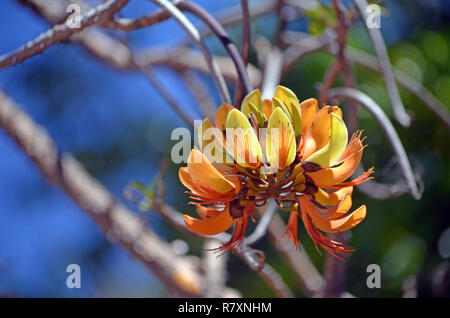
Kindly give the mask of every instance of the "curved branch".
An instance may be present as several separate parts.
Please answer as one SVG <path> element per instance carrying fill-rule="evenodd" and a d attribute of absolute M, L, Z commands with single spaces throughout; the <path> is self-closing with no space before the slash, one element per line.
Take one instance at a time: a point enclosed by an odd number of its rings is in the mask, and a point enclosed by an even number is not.
<path fill-rule="evenodd" d="M 334 55 L 336 52 L 332 45 L 333 38 L 325 33 L 324 36 L 318 38 L 303 34 L 299 32 L 291 32 L 285 32 L 283 40 L 292 46 L 284 53 L 283 75 L 290 70 L 299 60 L 308 54 L 320 50 Z M 450 127 L 450 114 L 446 107 L 427 89 L 421 84 L 397 68 L 393 68 L 395 80 L 401 86 L 424 103 L 449 129 Z M 370 54 L 355 48 L 347 46 L 345 54 L 350 61 L 364 67 L 382 74 L 377 58 Z"/>
<path fill-rule="evenodd" d="M 181 10 L 190 12 L 191 13 L 200 19 L 209 26 L 221 42 L 229 54 L 232 59 L 234 63 L 241 82 L 244 90 L 244 95 L 246 95 L 252 91 L 253 89 L 247 73 L 245 64 L 237 48 L 230 38 L 227 32 L 215 18 L 208 12 L 198 5 L 192 2 L 182 1 L 178 2 L 178 6 Z"/>
<path fill-rule="evenodd" d="M 231 98 L 227 87 L 224 79 L 215 61 L 201 40 L 200 35 L 198 31 L 190 21 L 182 14 L 180 10 L 167 0 L 149 0 L 154 3 L 168 12 L 185 30 L 193 41 L 197 44 L 207 63 L 210 70 L 212 76 L 219 90 L 221 96 L 222 102 L 227 103 L 231 103 Z"/>
<path fill-rule="evenodd" d="M 397 82 L 404 88 L 420 100 L 450 129 L 450 113 L 444 105 L 427 89 L 420 83 L 398 69 L 394 68 L 394 75 Z M 347 48 L 347 56 L 351 61 L 369 69 L 379 72 L 381 72 L 381 69 L 375 57 L 363 51 L 353 48 Z"/>
<path fill-rule="evenodd" d="M 392 106 L 394 116 L 396 119 L 402 126 L 407 127 L 411 124 L 411 118 L 406 112 L 399 93 L 394 77 L 391 64 L 389 60 L 386 46 L 379 28 L 372 28 L 368 27 L 366 22 L 367 16 L 366 9 L 368 5 L 367 0 L 354 0 L 360 14 L 363 18 L 363 24 L 365 25 L 370 37 L 377 55 L 379 64 L 381 70 L 385 81 L 386 87 Z"/>
<path fill-rule="evenodd" d="M 248 0 L 241 0 L 242 14 L 242 57 L 245 67 L 247 67 L 250 48 L 251 36 L 251 21 L 248 3 Z M 237 81 L 235 95 L 235 104 L 240 105 L 243 98 L 243 89 L 241 81 Z"/>
<path fill-rule="evenodd" d="M 396 157 L 410 194 L 416 199 L 420 199 L 421 195 L 418 189 L 411 166 L 403 146 L 397 133 L 386 115 L 382 110 L 380 106 L 375 103 L 369 96 L 355 89 L 349 88 L 338 88 L 329 90 L 329 98 L 344 98 L 355 101 L 369 112 L 380 125 L 382 130 L 386 137 Z"/>

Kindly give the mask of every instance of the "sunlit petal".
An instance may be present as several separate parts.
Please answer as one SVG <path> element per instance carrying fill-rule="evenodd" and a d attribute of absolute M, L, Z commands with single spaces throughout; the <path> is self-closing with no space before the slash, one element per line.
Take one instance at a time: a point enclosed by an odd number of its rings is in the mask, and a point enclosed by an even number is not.
<path fill-rule="evenodd" d="M 215 191 L 222 193 L 227 193 L 231 191 L 236 190 L 234 184 L 227 180 L 222 174 L 217 171 L 206 157 L 202 153 L 195 149 L 193 149 L 190 154 L 188 160 L 188 170 L 191 177 L 201 183 L 206 185 Z"/>
<path fill-rule="evenodd" d="M 196 233 L 203 235 L 215 235 L 226 231 L 234 224 L 234 220 L 229 213 L 227 209 L 215 217 L 211 217 L 207 219 L 199 219 L 193 218 L 187 215 L 184 215 L 184 220 L 189 230 Z"/>
<path fill-rule="evenodd" d="M 348 132 L 345 124 L 343 120 L 339 117 L 333 113 L 331 113 L 331 131 L 329 140 L 327 145 L 314 153 L 305 160 L 316 163 L 323 168 L 328 167 L 336 163 L 343 153 L 346 147 L 348 139 Z"/>
<path fill-rule="evenodd" d="M 272 167 L 276 167 L 280 169 L 283 169 L 294 161 L 296 153 L 295 133 L 289 119 L 284 112 L 280 108 L 276 108 L 272 113 L 268 123 L 266 143 L 266 153 L 268 161 Z"/>

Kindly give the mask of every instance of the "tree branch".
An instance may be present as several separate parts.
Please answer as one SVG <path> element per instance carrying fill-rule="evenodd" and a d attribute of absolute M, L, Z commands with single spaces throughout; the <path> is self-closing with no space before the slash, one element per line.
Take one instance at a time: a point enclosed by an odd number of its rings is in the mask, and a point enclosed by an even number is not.
<path fill-rule="evenodd" d="M 387 49 L 380 31 L 378 28 L 372 28 L 368 27 L 366 22 L 367 18 L 367 14 L 366 9 L 368 5 L 367 0 L 354 0 L 357 8 L 363 20 L 363 24 L 365 25 L 370 37 L 378 58 L 378 62 L 384 78 L 386 87 L 392 106 L 394 116 L 396 119 L 402 126 L 407 127 L 411 124 L 411 118 L 406 112 L 399 93 L 394 77 L 390 61 L 388 56 Z"/>
<path fill-rule="evenodd" d="M 31 57 L 44 51 L 49 47 L 59 42 L 66 40 L 73 35 L 80 32 L 90 26 L 109 19 L 118 11 L 128 3 L 128 0 L 109 0 L 104 3 L 99 5 L 81 16 L 80 27 L 74 28 L 70 28 L 64 23 L 55 26 L 35 39 L 27 43 L 17 50 L 7 55 L 0 56 L 0 70 L 6 67 L 18 64 Z"/>
<path fill-rule="evenodd" d="M 122 246 L 132 255 L 145 264 L 159 279 L 173 296 L 200 296 L 200 275 L 187 258 L 176 255 L 170 246 L 164 242 L 149 228 L 144 225 L 135 215 L 114 199 L 108 191 L 80 165 L 78 161 L 68 154 L 61 155 L 57 147 L 49 135 L 21 110 L 4 93 L 0 92 L 0 125 L 3 129 L 32 160 L 45 178 L 63 191 L 102 228 L 108 237 Z"/>
<path fill-rule="evenodd" d="M 200 35 L 198 31 L 181 12 L 181 11 L 170 2 L 166 0 L 149 0 L 165 10 L 183 27 L 190 37 L 193 42 L 198 46 L 206 61 L 211 74 L 218 88 L 223 103 L 231 103 L 231 98 L 227 87 L 224 79 L 215 61 L 203 43 Z"/>
<path fill-rule="evenodd" d="M 244 90 L 244 94 L 246 95 L 252 91 L 253 89 L 251 84 L 247 73 L 245 64 L 237 48 L 231 39 L 226 31 L 214 17 L 208 12 L 198 5 L 192 2 L 183 1 L 179 1 L 178 5 L 182 10 L 187 11 L 191 13 L 200 19 L 211 28 L 211 29 L 223 45 L 233 61 L 238 75 Z M 235 106 L 239 108 L 240 104 Z"/>

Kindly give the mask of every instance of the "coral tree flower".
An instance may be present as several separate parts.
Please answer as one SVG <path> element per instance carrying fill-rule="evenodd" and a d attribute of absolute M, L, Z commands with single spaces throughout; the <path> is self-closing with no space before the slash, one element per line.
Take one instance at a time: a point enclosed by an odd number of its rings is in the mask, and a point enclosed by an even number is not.
<path fill-rule="evenodd" d="M 346 231 L 360 223 L 366 217 L 366 206 L 362 205 L 350 213 L 353 187 L 371 178 L 372 168 L 355 179 L 348 181 L 358 166 L 362 157 L 364 146 L 361 132 L 357 132 L 349 139 L 347 128 L 342 118 L 342 110 L 336 106 L 325 106 L 319 110 L 317 99 L 308 99 L 300 103 L 295 94 L 286 87 L 278 86 L 272 99 L 262 100 L 259 90 L 255 90 L 245 97 L 239 110 L 228 104 L 223 104 L 216 113 L 213 127 L 209 119 L 204 120 L 199 133 L 199 143 L 201 150 L 193 149 L 189 156 L 187 166 L 179 170 L 180 181 L 188 188 L 193 203 L 200 218 L 185 215 L 185 223 L 191 231 L 204 235 L 215 235 L 226 231 L 235 225 L 232 237 L 221 249 L 228 250 L 239 245 L 243 241 L 249 218 L 253 216 L 254 207 L 264 205 L 271 197 L 283 209 L 290 213 L 285 235 L 298 248 L 298 220 L 300 219 L 319 252 L 319 246 L 336 256 L 352 252 L 353 248 L 327 238 L 322 232 L 331 233 Z"/>

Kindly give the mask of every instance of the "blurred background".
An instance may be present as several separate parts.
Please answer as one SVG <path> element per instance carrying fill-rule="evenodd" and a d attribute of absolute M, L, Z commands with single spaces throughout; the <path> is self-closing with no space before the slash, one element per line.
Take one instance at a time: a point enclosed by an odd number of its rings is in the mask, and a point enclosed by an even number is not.
<path fill-rule="evenodd" d="M 200 255 L 203 247 L 199 240 L 177 231 L 152 211 L 140 212 L 135 205 L 124 199 L 123 190 L 132 179 L 149 183 L 158 172 L 162 157 L 169 154 L 174 142 L 170 140 L 170 132 L 177 127 L 188 127 L 175 113 L 141 74 L 117 70 L 95 59 L 78 44 L 60 43 L 17 66 L 0 71 L 0 88 L 10 95 L 34 120 L 45 127 L 61 149 L 72 154 L 119 199 L 148 222 L 151 227 L 167 241 L 182 240 L 189 245 L 189 253 Z M 119 247 L 110 244 L 95 223 L 58 189 L 46 183 L 32 163 L 4 132 L 0 130 L 0 290 L 1 296 L 38 297 L 167 297 L 165 290 L 145 267 Z M 421 173 L 424 190 L 422 199 L 416 202 L 408 193 L 398 198 L 382 201 L 374 200 L 357 191 L 354 197 L 355 206 L 364 203 L 369 208 L 366 220 L 352 231 L 350 243 L 357 249 L 348 261 L 346 290 L 359 297 L 449 296 L 450 280 L 450 136 L 448 128 L 415 97 L 401 89 L 401 95 L 408 112 L 413 116 L 414 123 L 408 130 L 393 122 L 410 158 L 414 170 Z M 449 109 L 450 103 L 450 2 L 446 0 L 429 0 L 405 1 L 382 1 L 387 10 L 381 21 L 381 30 L 387 44 L 392 64 L 425 86 Z M 48 29 L 49 24 L 17 0 L 2 0 L 0 4 L 0 54 L 10 52 Z M 401 178 L 390 149 L 377 123 L 364 111 L 359 110 L 359 126 L 367 137 L 364 163 L 365 167 L 375 166 L 375 178 L 381 182 L 394 182 Z M 282 84 L 292 89 L 300 99 L 318 96 L 314 85 L 320 82 L 333 57 L 324 53 L 316 53 L 299 62 L 282 80 Z M 148 28 L 116 35 L 127 40 L 133 49 L 180 44 L 186 37 L 177 24 L 170 20 Z M 249 297 L 267 297 L 274 296 L 261 279 L 235 256 L 229 256 L 227 283 Z M 378 102 L 392 119 L 392 113 L 382 77 L 378 74 L 355 66 L 358 87 Z M 158 66 L 154 71 L 191 115 L 201 118 L 196 102 L 172 69 Z M 299 283 L 270 240 L 266 238 L 257 244 L 298 297 L 303 297 Z M 177 177 L 178 166 L 170 163 L 167 177 L 167 202 L 181 211 L 193 214 L 184 190 Z M 272 37 L 277 23 L 275 12 L 252 20 L 252 36 Z M 350 30 L 349 44 L 364 51 L 374 52 L 364 26 L 360 22 Z M 146 0 L 132 0 L 120 13 L 127 17 L 136 17 L 153 11 L 157 8 Z M 75 263 L 80 265 L 82 273 L 82 289 L 66 288 L 66 265 Z M 380 289 L 368 289 L 366 285 L 366 269 L 369 264 L 381 265 L 382 284 Z M 319 269 L 323 267 L 325 256 L 318 254 L 304 229 L 300 226 L 301 242 Z M 234 0 L 195 1 L 214 14 L 240 2 Z M 287 25 L 288 30 L 306 32 L 311 31 L 311 17 L 305 16 Z M 199 75 L 214 102 L 219 106 L 220 100 L 214 85 L 208 77 Z M 208 37 L 205 43 L 214 54 L 224 55 L 223 49 L 216 39 Z M 240 24 L 227 28 L 236 44 L 241 42 Z M 253 46 L 250 58 L 252 64 L 259 65 Z M 199 26 L 199 21 L 189 16 Z M 250 1 L 250 8 L 257 1 Z"/>

